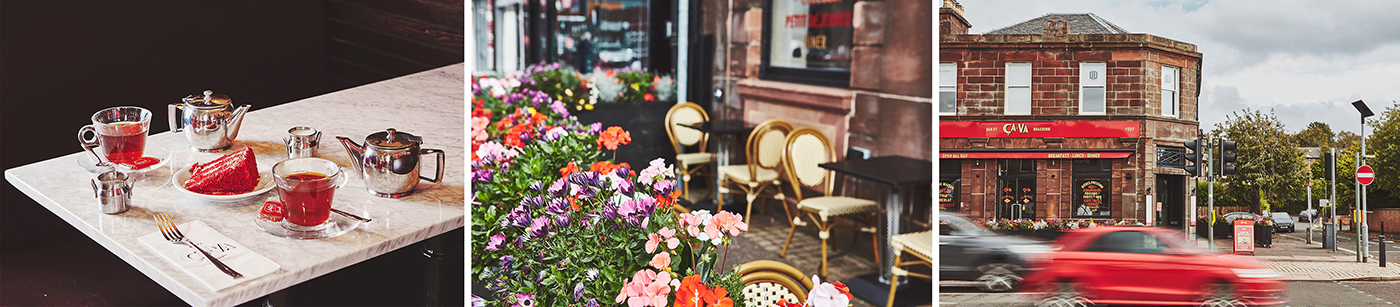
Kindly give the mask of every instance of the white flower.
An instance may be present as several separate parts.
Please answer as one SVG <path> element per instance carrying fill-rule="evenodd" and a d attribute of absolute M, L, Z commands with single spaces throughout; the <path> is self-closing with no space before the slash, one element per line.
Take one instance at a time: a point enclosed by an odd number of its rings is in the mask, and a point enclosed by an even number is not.
<path fill-rule="evenodd" d="M 808 299 L 805 306 L 818 307 L 845 307 L 850 305 L 850 299 L 838 290 L 830 283 L 821 283 L 818 276 L 813 275 L 812 279 L 814 284 L 819 284 L 808 293 Z"/>

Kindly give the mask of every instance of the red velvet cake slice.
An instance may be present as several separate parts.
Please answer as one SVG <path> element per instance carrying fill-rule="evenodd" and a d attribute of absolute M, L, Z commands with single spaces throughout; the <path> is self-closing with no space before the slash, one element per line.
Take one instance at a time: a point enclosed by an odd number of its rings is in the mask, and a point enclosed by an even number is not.
<path fill-rule="evenodd" d="M 190 167 L 191 178 L 184 183 L 184 187 L 190 191 L 203 194 L 222 195 L 240 194 L 252 191 L 256 186 L 260 178 L 257 169 L 255 158 L 249 147 L 242 150 L 231 153 L 204 164 L 196 163 Z"/>

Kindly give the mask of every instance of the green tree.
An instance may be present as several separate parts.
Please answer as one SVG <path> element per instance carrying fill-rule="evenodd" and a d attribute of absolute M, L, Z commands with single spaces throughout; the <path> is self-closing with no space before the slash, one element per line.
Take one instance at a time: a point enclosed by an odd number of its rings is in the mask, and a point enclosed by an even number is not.
<path fill-rule="evenodd" d="M 1367 163 L 1377 172 L 1376 180 L 1368 188 L 1368 203 L 1370 208 L 1391 208 L 1400 207 L 1400 182 L 1400 105 L 1392 104 L 1367 122 L 1369 127 L 1374 127 L 1374 133 L 1367 136 L 1367 153 L 1376 157 L 1367 159 Z"/>
<path fill-rule="evenodd" d="M 1238 175 L 1227 177 L 1220 181 L 1224 191 L 1217 200 L 1223 200 L 1228 205 L 1252 205 L 1256 197 L 1275 204 L 1281 209 L 1291 211 L 1302 208 L 1305 200 L 1305 185 L 1307 165 L 1302 151 L 1297 149 L 1286 133 L 1283 124 L 1272 112 L 1266 113 L 1256 110 L 1245 109 L 1241 112 L 1235 112 L 1228 116 L 1226 122 L 1217 125 L 1212 133 L 1237 142 Z"/>
<path fill-rule="evenodd" d="M 1291 137 L 1299 147 L 1321 147 L 1326 148 L 1331 147 L 1335 134 L 1328 124 L 1320 122 L 1311 122 L 1306 128 Z"/>

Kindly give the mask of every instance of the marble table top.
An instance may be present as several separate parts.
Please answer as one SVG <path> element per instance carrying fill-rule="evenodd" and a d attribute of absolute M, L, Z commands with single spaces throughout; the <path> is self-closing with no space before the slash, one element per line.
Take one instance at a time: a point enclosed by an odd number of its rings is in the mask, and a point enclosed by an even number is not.
<path fill-rule="evenodd" d="M 336 162 L 352 173 L 347 184 L 335 193 L 334 207 L 355 209 L 374 220 L 338 237 L 316 240 L 285 239 L 264 232 L 255 223 L 262 201 L 277 194 L 273 191 L 241 201 L 214 202 L 181 193 L 169 181 L 175 170 L 215 159 L 222 154 L 191 151 L 183 134 L 165 132 L 149 136 L 147 144 L 166 148 L 171 154 L 170 162 L 162 168 L 136 176 L 131 209 L 119 215 L 102 214 L 88 181 L 96 176 L 82 169 L 77 162 L 81 152 L 6 170 L 5 178 L 21 191 L 192 306 L 228 306 L 240 304 L 317 277 L 464 226 L 465 218 L 465 64 L 457 64 L 271 107 L 252 102 L 253 108 L 245 117 L 232 150 L 252 148 L 262 171 L 287 157 L 283 140 L 291 126 L 309 126 L 322 132 L 317 155 Z M 280 271 L 214 292 L 140 244 L 136 238 L 158 231 L 151 214 L 166 211 L 177 224 L 198 220 L 282 266 Z M 415 193 L 399 199 L 380 198 L 367 193 L 364 182 L 356 175 L 350 157 L 335 136 L 345 136 L 363 145 L 365 136 L 388 128 L 422 137 L 422 147 L 446 151 L 445 173 L 441 183 L 420 182 Z M 423 176 L 433 177 L 437 158 L 422 158 Z M 153 121 L 166 121 L 166 110 L 153 110 Z"/>

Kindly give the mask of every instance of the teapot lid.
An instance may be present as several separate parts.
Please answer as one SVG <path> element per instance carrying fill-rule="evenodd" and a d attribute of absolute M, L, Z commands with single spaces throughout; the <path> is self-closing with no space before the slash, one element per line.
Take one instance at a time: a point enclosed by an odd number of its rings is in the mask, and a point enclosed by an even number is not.
<path fill-rule="evenodd" d="M 212 90 L 206 90 L 201 94 L 190 95 L 182 98 L 182 101 L 189 105 L 196 107 L 223 107 L 230 104 L 231 100 L 228 96 L 219 94 L 213 94 Z"/>
<path fill-rule="evenodd" d="M 388 149 L 399 149 L 417 145 L 422 143 L 421 138 L 405 132 L 399 132 L 392 128 L 389 128 L 384 131 L 373 133 L 366 138 L 366 143 L 379 148 Z"/>

